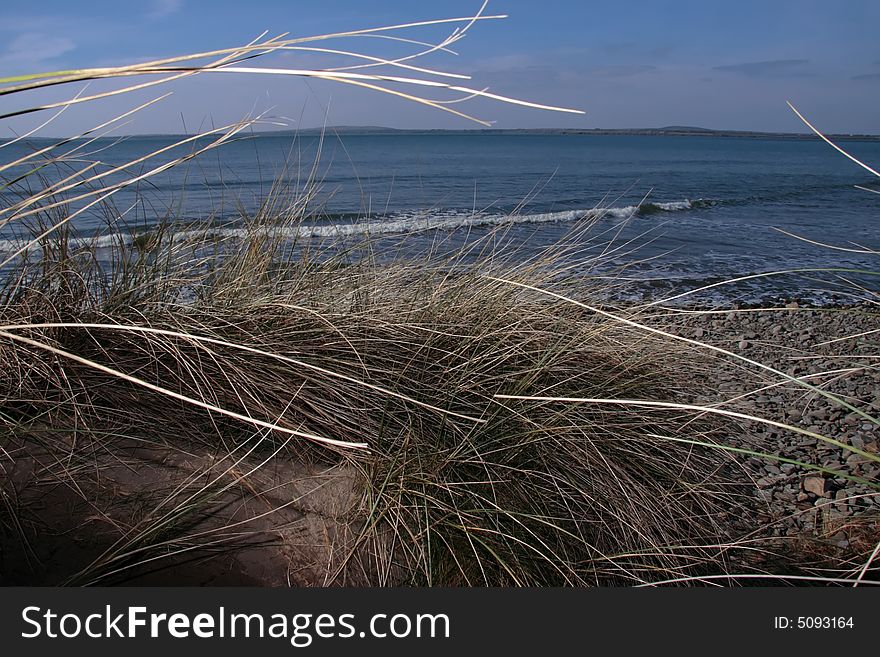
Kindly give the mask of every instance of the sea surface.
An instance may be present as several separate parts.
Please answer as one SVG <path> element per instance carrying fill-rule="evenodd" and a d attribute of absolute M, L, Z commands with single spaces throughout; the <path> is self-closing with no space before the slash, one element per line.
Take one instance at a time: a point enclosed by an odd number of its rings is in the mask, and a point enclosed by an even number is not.
<path fill-rule="evenodd" d="M 219 234 L 235 236 L 280 181 L 302 201 L 304 190 L 310 190 L 305 223 L 290 229 L 292 238 L 330 242 L 370 233 L 415 250 L 436 244 L 459 245 L 505 225 L 505 237 L 519 244 L 524 259 L 587 222 L 594 224 L 582 239 L 583 272 L 627 284 L 622 294 L 641 299 L 672 295 L 732 279 L 776 271 L 834 269 L 830 271 L 757 277 L 720 285 L 687 297 L 694 304 L 771 302 L 792 297 L 817 303 L 845 302 L 880 289 L 873 274 L 880 266 L 880 225 L 880 196 L 854 187 L 880 188 L 879 180 L 819 141 L 729 137 L 684 136 L 497 134 L 328 134 L 324 136 L 258 135 L 235 141 L 114 194 L 111 205 L 88 208 L 71 221 L 79 237 L 101 246 L 143 231 L 171 217 L 184 226 L 212 221 Z M 92 160 L 101 161 L 90 173 L 101 173 L 174 143 L 170 136 L 114 138 L 69 145 L 62 150 L 80 149 L 69 156 L 64 175 Z M 853 155 L 876 167 L 880 162 L 880 141 L 841 142 Z M 0 228 L 0 252 L 9 253 L 27 236 L 24 223 Z M 129 174 L 139 174 L 193 148 L 193 143 L 126 168 Z M 49 142 L 37 140 L 0 146 L 0 164 Z M 15 199 L 15 184 L 0 191 L 0 208 Z M 119 173 L 101 178 L 103 185 L 120 179 Z M 57 179 L 62 173 L 53 169 L 44 175 Z M 21 171 L 6 170 L 7 181 Z"/>

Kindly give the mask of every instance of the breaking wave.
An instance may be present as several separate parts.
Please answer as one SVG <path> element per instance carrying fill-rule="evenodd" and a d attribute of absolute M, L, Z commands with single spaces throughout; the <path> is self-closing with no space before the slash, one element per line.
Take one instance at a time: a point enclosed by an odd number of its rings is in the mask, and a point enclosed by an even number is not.
<path fill-rule="evenodd" d="M 349 237 L 355 236 L 404 234 L 431 231 L 449 231 L 467 228 L 490 227 L 514 224 L 558 224 L 606 218 L 623 220 L 635 217 L 686 211 L 715 205 L 714 201 L 703 199 L 692 201 L 688 199 L 670 202 L 649 202 L 619 207 L 605 207 L 538 213 L 509 214 L 499 213 L 472 213 L 449 210 L 437 210 L 425 212 L 402 212 L 356 220 L 340 221 L 331 217 L 325 221 L 311 223 L 305 222 L 282 229 L 289 239 Z M 251 228 L 219 227 L 195 230 L 180 229 L 176 234 L 177 239 L 194 239 L 241 238 L 247 236 Z M 137 238 L 129 233 L 113 233 L 77 239 L 79 245 L 102 249 L 121 244 L 130 244 Z M 10 253 L 22 248 L 26 242 L 22 240 L 0 240 L 0 253 Z"/>

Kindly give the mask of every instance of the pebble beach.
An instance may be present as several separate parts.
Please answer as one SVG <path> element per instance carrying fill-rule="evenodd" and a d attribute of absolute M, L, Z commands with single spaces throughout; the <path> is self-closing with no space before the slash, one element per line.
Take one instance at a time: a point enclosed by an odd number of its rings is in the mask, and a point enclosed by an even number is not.
<path fill-rule="evenodd" d="M 706 390 L 693 403 L 720 404 L 724 408 L 797 427 L 832 440 L 842 445 L 760 422 L 740 421 L 741 433 L 729 436 L 730 444 L 747 451 L 759 452 L 772 458 L 736 454 L 744 481 L 750 482 L 757 504 L 756 521 L 771 536 L 806 536 L 824 539 L 843 549 L 850 548 L 852 522 L 880 515 L 880 496 L 866 482 L 880 479 L 880 465 L 845 446 L 870 454 L 880 452 L 880 432 L 875 422 L 817 393 L 736 359 L 709 356 L 702 371 Z M 780 308 L 688 313 L 676 316 L 671 331 L 683 337 L 719 347 L 803 380 L 842 399 L 873 418 L 880 410 L 880 371 L 875 367 L 880 348 L 877 316 L 863 306 L 851 308 L 803 308 L 792 302 Z M 703 348 L 698 354 L 713 352 Z"/>

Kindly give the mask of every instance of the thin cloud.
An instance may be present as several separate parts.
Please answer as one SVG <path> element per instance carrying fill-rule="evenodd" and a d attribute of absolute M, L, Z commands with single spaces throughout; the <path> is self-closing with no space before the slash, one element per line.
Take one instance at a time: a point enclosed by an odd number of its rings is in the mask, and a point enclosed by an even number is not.
<path fill-rule="evenodd" d="M 876 81 L 880 80 L 880 73 L 872 73 L 868 74 L 863 74 L 852 76 L 851 80 L 866 81 Z"/>
<path fill-rule="evenodd" d="M 812 74 L 806 67 L 810 61 L 806 59 L 787 59 L 785 60 L 774 60 L 742 63 L 730 65 L 722 65 L 713 67 L 714 70 L 739 74 L 754 78 L 761 77 L 800 76 Z"/>
<path fill-rule="evenodd" d="M 149 18 L 156 19 L 163 18 L 173 14 L 179 11 L 182 5 L 182 0 L 153 0 L 152 8 L 147 14 Z"/>
<path fill-rule="evenodd" d="M 36 32 L 29 32 L 18 35 L 11 40 L 4 51 L 0 52 L 0 68 L 11 68 L 20 69 L 39 65 L 62 55 L 75 49 L 77 45 L 68 37 L 48 35 Z"/>

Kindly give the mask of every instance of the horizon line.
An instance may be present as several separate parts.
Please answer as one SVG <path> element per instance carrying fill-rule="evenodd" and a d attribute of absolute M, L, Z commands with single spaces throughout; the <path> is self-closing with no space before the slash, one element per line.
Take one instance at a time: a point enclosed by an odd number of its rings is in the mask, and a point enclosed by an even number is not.
<path fill-rule="evenodd" d="M 820 139 L 814 133 L 810 132 L 704 128 L 699 126 L 672 125 L 653 127 L 604 128 L 598 127 L 586 128 L 570 127 L 506 128 L 483 127 L 475 128 L 400 128 L 372 125 L 342 125 L 271 129 L 253 129 L 248 132 L 256 136 L 307 133 L 340 133 L 368 135 L 384 133 L 388 134 L 403 133 L 417 134 L 432 133 L 475 133 L 549 134 L 566 135 L 588 134 L 599 135 L 666 136 L 767 137 L 805 139 Z M 179 131 L 164 132 L 135 133 L 108 135 L 100 138 L 145 137 L 155 137 L 193 135 L 198 133 Z M 880 133 L 826 133 L 827 137 L 841 139 L 880 139 Z M 41 136 L 35 135 L 30 139 L 49 139 L 70 138 L 70 135 L 53 135 Z M 16 135 L 0 137 L 0 141 L 15 139 Z"/>

